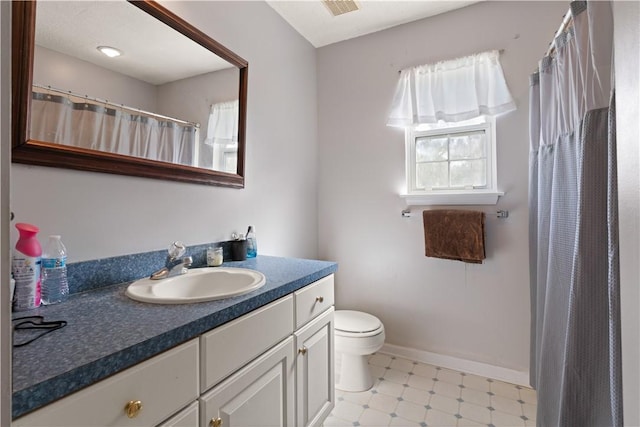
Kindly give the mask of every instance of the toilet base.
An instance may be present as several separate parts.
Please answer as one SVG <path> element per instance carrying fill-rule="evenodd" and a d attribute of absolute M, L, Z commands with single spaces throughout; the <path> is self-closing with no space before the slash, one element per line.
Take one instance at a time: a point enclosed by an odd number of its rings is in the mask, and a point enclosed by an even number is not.
<path fill-rule="evenodd" d="M 368 355 L 354 355 L 342 353 L 340 356 L 340 367 L 339 376 L 335 384 L 335 388 L 342 391 L 355 392 L 360 392 L 368 390 L 373 386 L 374 381 L 369 368 L 368 361 Z"/>

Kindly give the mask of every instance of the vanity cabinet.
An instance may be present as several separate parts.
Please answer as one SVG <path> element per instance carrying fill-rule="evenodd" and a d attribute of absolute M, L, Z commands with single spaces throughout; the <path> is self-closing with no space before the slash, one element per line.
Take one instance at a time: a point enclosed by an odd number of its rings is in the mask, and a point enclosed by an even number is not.
<path fill-rule="evenodd" d="M 56 426 L 102 426 L 217 427 L 274 426 L 287 427 L 320 426 L 334 406 L 333 274 L 307 286 L 124 371 L 14 421 L 13 427 Z"/>
<path fill-rule="evenodd" d="M 18 419 L 11 424 L 15 427 L 58 427 L 155 426 L 197 399 L 199 394 L 198 385 L 199 363 L 198 338 L 187 342 L 113 376 Z"/>

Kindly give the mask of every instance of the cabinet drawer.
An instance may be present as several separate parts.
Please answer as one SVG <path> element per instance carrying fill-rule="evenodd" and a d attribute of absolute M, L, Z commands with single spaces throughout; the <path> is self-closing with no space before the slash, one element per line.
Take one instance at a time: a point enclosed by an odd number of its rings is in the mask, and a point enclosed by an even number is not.
<path fill-rule="evenodd" d="M 198 366 L 199 362 L 198 339 L 188 342 L 139 364 L 32 413 L 13 421 L 12 426 L 82 427 L 95 426 L 154 426 L 166 419 L 172 414 L 194 401 L 198 396 Z M 141 401 L 142 406 L 135 418 L 128 418 L 125 409 L 128 401 Z"/>
<path fill-rule="evenodd" d="M 295 298 L 296 330 L 334 304 L 334 276 L 330 275 L 299 290 L 294 293 Z"/>
<path fill-rule="evenodd" d="M 293 332 L 293 297 L 289 295 L 239 318 L 201 336 L 201 392 L 204 392 L 267 350 Z"/>

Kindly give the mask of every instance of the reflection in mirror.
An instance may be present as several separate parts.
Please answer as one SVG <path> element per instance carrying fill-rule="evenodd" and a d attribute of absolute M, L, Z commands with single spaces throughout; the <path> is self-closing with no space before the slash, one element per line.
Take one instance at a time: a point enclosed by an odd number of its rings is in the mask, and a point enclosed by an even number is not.
<path fill-rule="evenodd" d="M 98 1 L 43 1 L 37 3 L 33 19 L 34 2 L 25 2 L 14 8 L 14 40 L 26 42 L 20 49 L 33 50 L 32 62 L 14 57 L 14 75 L 19 75 L 22 66 L 32 78 L 18 77 L 13 90 L 24 91 L 24 104 L 16 103 L 23 112 L 25 103 L 30 106 L 16 122 L 21 123 L 14 130 L 14 161 L 197 182 L 207 184 L 240 187 L 244 186 L 244 131 L 246 108 L 246 62 L 236 55 L 154 2 Z M 116 48 L 121 55 L 109 58 L 98 49 L 101 45 Z M 84 167 L 83 158 L 91 159 L 91 167 Z M 29 28 L 29 20 L 35 20 L 34 28 Z"/>

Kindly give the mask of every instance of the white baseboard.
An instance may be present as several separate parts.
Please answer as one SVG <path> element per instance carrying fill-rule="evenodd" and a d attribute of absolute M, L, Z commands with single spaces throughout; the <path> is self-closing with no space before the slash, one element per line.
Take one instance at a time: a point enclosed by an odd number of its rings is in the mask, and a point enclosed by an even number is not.
<path fill-rule="evenodd" d="M 528 371 L 519 371 L 488 364 L 420 350 L 388 344 L 385 344 L 379 352 L 412 360 L 458 371 L 490 378 L 514 384 L 530 387 Z"/>

